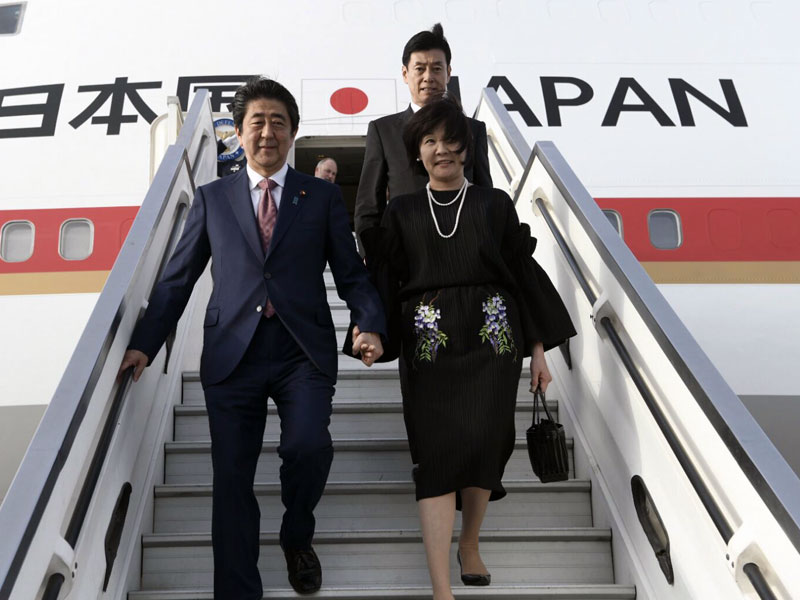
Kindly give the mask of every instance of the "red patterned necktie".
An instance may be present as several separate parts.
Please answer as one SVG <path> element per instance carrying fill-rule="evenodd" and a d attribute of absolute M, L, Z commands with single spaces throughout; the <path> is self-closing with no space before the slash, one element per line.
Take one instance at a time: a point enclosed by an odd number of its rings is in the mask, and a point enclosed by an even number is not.
<path fill-rule="evenodd" d="M 269 248 L 274 229 L 277 219 L 277 206 L 272 195 L 271 191 L 277 185 L 275 181 L 271 179 L 262 179 L 258 185 L 262 191 L 261 198 L 258 207 L 258 226 L 264 253 L 266 254 Z M 269 318 L 275 314 L 275 310 L 271 302 L 268 299 L 266 308 L 264 311 L 264 317 Z"/>

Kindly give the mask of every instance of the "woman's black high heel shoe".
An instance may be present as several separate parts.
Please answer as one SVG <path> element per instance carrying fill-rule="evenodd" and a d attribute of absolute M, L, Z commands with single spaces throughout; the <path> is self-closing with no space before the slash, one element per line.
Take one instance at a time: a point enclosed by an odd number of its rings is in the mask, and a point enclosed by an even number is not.
<path fill-rule="evenodd" d="M 460 556 L 460 551 L 457 551 L 457 559 L 461 572 L 460 576 L 463 584 L 469 586 L 489 586 L 491 582 L 491 574 L 463 574 L 463 567 Z"/>

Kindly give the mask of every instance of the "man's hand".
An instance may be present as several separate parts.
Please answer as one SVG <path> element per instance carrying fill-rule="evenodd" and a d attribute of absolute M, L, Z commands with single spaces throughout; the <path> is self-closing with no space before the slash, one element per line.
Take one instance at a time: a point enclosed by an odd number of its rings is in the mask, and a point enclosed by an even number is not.
<path fill-rule="evenodd" d="M 536 343 L 533 348 L 530 365 L 531 377 L 531 392 L 535 391 L 538 385 L 544 394 L 552 378 L 545 360 L 543 347 L 542 343 Z"/>
<path fill-rule="evenodd" d="M 134 367 L 133 378 L 134 382 L 138 381 L 148 362 L 148 356 L 139 350 L 130 349 L 125 352 L 118 374 L 118 378 L 121 377 L 125 370 L 132 366 Z"/>
<path fill-rule="evenodd" d="M 375 333 L 365 332 L 361 332 L 357 325 L 353 328 L 353 356 L 357 355 L 360 351 L 362 362 L 369 367 L 382 356 L 383 352 L 382 344 L 379 335 Z"/>

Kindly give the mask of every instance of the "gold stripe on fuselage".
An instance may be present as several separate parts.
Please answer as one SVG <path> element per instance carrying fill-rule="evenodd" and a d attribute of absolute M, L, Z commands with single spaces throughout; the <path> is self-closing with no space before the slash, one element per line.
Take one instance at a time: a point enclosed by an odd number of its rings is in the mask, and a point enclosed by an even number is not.
<path fill-rule="evenodd" d="M 769 283 L 800 283 L 800 261 L 660 261 L 641 263 L 654 282 L 667 284 L 694 283 L 721 283 L 746 284 Z M 65 271 L 63 272 L 11 273 L 0 274 L 0 295 L 47 294 L 70 293 L 97 293 L 101 291 L 110 271 Z"/>
<path fill-rule="evenodd" d="M 641 263 L 655 283 L 674 284 L 686 283 L 729 284 L 788 283 L 800 283 L 800 261 L 665 261 L 661 262 L 645 262 Z"/>
<path fill-rule="evenodd" d="M 61 293 L 97 293 L 101 291 L 110 272 L 109 270 L 101 271 L 72 271 L 25 273 L 6 273 L 0 274 L 0 295 L 56 294 Z"/>

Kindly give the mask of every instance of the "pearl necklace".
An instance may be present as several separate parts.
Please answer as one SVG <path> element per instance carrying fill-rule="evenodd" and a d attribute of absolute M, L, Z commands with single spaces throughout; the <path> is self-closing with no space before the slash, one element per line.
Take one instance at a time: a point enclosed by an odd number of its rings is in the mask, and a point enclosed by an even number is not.
<path fill-rule="evenodd" d="M 463 207 L 464 201 L 466 194 L 466 190 L 469 184 L 466 178 L 464 178 L 462 185 L 455 197 L 451 201 L 443 203 L 435 200 L 430 186 L 430 182 L 426 183 L 426 188 L 429 204 L 431 214 L 436 230 L 440 237 L 447 239 L 451 238 L 455 233 L 459 224 L 460 214 Z M 461 200 L 457 213 L 453 229 L 450 234 L 444 235 L 439 226 L 434 210 L 433 204 L 440 206 L 449 206 L 459 200 L 459 196 Z"/>

